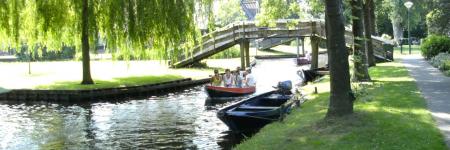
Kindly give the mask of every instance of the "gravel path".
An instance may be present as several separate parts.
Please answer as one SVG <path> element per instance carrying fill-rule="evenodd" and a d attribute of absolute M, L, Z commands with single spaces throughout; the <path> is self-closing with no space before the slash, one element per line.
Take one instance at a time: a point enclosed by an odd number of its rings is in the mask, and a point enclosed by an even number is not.
<path fill-rule="evenodd" d="M 437 69 L 432 66 L 419 55 L 411 55 L 402 58 L 403 63 L 409 71 L 410 75 L 415 79 L 421 92 L 422 96 L 424 96 L 427 102 L 428 107 L 433 117 L 436 121 L 437 125 L 441 132 L 445 137 L 445 142 L 450 150 L 450 77 L 447 77 L 444 75 Z"/>

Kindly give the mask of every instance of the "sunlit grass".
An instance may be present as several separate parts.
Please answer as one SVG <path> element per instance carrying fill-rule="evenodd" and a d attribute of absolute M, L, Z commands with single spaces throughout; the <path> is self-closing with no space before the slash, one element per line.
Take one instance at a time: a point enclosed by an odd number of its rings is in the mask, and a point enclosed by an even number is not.
<path fill-rule="evenodd" d="M 174 75 L 163 75 L 161 76 L 147 76 L 131 77 L 115 78 L 111 80 L 97 80 L 96 79 L 95 84 L 89 85 L 83 85 L 78 81 L 70 81 L 56 82 L 53 84 L 36 86 L 35 89 L 45 89 L 66 90 L 91 89 L 112 88 L 117 87 L 121 87 L 136 86 L 149 84 L 162 82 L 171 81 L 184 78 L 182 76 Z"/>
<path fill-rule="evenodd" d="M 81 62 L 73 61 L 55 61 L 51 62 L 31 62 L 31 74 L 28 73 L 28 63 L 22 62 L 0 63 L 0 67 L 2 70 L 0 74 L 0 87 L 7 90 L 14 89 L 33 89 L 37 86 L 50 85 L 55 85 L 66 82 L 70 82 L 71 84 L 80 83 L 82 78 L 82 68 Z M 172 69 L 167 66 L 164 61 L 131 61 L 127 62 L 123 61 L 91 61 L 91 74 L 94 81 L 103 85 L 109 84 L 109 82 L 117 82 L 117 79 L 131 77 L 129 78 L 149 76 L 163 76 L 168 75 L 181 76 L 184 78 L 201 79 L 206 78 L 213 73 L 213 69 L 209 68 L 196 69 Z"/>
<path fill-rule="evenodd" d="M 319 94 L 312 95 L 310 100 L 303 104 L 300 109 L 296 109 L 281 123 L 273 123 L 265 127 L 256 135 L 237 146 L 237 149 L 431 149 L 435 150 L 446 149 L 442 136 L 436 127 L 424 100 L 421 96 L 415 82 L 408 74 L 407 70 L 398 62 L 378 64 L 370 69 L 371 78 L 376 81 L 366 88 L 366 93 L 357 98 L 354 106 L 355 114 L 340 118 L 324 119 L 328 107 L 329 89 L 329 80 L 325 79 L 319 83 L 307 86 L 303 91 L 310 93 L 312 88 L 317 87 Z"/>
<path fill-rule="evenodd" d="M 402 52 L 400 47 L 394 47 L 394 55 L 409 55 L 409 47 L 408 45 L 404 45 L 402 46 L 403 50 Z M 421 54 L 420 45 L 411 45 L 411 54 Z"/>

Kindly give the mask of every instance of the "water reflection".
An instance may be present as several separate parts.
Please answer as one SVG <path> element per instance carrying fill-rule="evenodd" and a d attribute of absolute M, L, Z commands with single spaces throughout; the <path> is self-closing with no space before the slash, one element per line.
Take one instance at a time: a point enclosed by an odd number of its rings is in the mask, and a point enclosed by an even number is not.
<path fill-rule="evenodd" d="M 0 133 L 1 149 L 36 149 L 40 148 L 44 149 L 53 148 L 57 149 L 64 148 L 85 148 L 89 145 L 85 130 L 88 123 L 85 117 L 86 110 L 78 106 L 60 107 L 55 104 L 41 104 L 29 105 L 21 104 L 19 105 L 0 105 Z"/>
<path fill-rule="evenodd" d="M 220 101 L 207 99 L 203 86 L 198 86 L 175 93 L 171 93 L 161 96 L 153 96 L 146 99 L 121 101 L 112 103 L 108 102 L 100 102 L 69 104 L 54 104 L 43 102 L 24 103 L 8 102 L 0 102 L 0 149 L 111 149 L 132 149 L 136 148 L 157 149 L 229 149 L 246 136 L 232 134 L 228 129 L 216 116 L 217 110 L 242 98 Z M 295 59 L 261 60 L 253 70 L 258 82 L 258 88 L 256 93 L 261 93 L 272 89 L 272 85 L 281 80 L 292 80 L 299 83 L 299 79 L 295 73 L 300 68 L 295 65 Z"/>
<path fill-rule="evenodd" d="M 186 149 L 219 149 L 217 142 L 222 136 L 226 135 L 227 127 L 218 120 L 215 113 L 220 105 L 208 106 L 212 109 L 206 109 L 205 105 L 206 94 L 204 94 L 203 87 L 199 86 L 180 93 L 174 93 L 159 97 L 153 97 L 143 100 L 132 100 L 119 103 L 92 103 L 79 106 L 75 104 L 64 106 L 53 104 L 0 104 L 0 133 L 1 149 L 93 149 L 119 149 L 140 148 L 175 149 L 179 148 Z"/>

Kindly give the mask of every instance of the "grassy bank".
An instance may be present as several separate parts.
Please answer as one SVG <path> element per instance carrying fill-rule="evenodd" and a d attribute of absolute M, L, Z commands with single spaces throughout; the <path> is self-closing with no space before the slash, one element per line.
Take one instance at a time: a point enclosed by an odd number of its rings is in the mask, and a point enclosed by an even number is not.
<path fill-rule="evenodd" d="M 283 123 L 274 123 L 267 126 L 254 136 L 236 147 L 238 149 L 432 149 L 437 150 L 442 149 L 446 149 L 443 138 L 426 108 L 426 104 L 419 92 L 414 81 L 408 74 L 407 70 L 399 63 L 392 62 L 390 63 L 382 63 L 370 69 L 370 73 L 375 82 L 365 90 L 360 90 L 360 93 L 365 93 L 357 99 L 354 106 L 355 111 L 354 115 L 340 118 L 328 119 L 324 119 L 327 110 L 329 93 L 329 82 L 327 79 L 319 83 L 305 87 L 306 91 L 310 90 L 316 85 L 319 90 L 319 94 L 311 95 L 310 100 L 305 103 L 301 109 L 295 109 L 286 119 Z"/>
<path fill-rule="evenodd" d="M 110 88 L 121 87 L 136 86 L 150 84 L 157 83 L 181 79 L 184 77 L 177 75 L 162 75 L 160 76 L 142 76 L 130 77 L 114 78 L 111 80 L 95 80 L 95 84 L 89 85 L 84 85 L 80 84 L 80 81 L 70 81 L 56 82 L 52 84 L 45 85 L 41 85 L 34 87 L 37 89 L 63 90 L 74 90 L 93 89 Z"/>
<path fill-rule="evenodd" d="M 50 62 L 31 62 L 31 74 L 29 74 L 29 64 L 25 62 L 0 63 L 1 72 L 0 75 L 0 93 L 6 91 L 14 89 L 51 89 L 64 88 L 71 89 L 79 87 L 82 89 L 91 88 L 115 87 L 125 85 L 133 85 L 136 83 L 144 83 L 142 84 L 152 83 L 158 80 L 163 81 L 178 79 L 181 77 L 185 78 L 200 79 L 206 78 L 213 73 L 213 69 L 209 68 L 192 68 L 174 69 L 170 68 L 162 61 L 131 61 L 127 62 L 123 61 L 91 61 L 91 74 L 94 82 L 99 83 L 94 86 L 89 86 L 75 85 L 81 82 L 82 72 L 81 62 L 73 61 L 54 61 Z M 228 61 L 223 61 L 228 63 L 235 60 Z M 61 84 L 69 84 L 65 86 Z"/>

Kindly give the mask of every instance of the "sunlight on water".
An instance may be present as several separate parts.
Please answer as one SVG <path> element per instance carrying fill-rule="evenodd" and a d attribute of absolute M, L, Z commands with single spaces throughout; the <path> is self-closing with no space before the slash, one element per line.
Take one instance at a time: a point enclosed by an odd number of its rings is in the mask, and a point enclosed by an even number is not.
<path fill-rule="evenodd" d="M 171 93 L 161 96 L 152 96 L 146 99 L 121 101 L 113 103 L 103 102 L 68 104 L 54 104 L 43 102 L 35 102 L 26 104 L 13 102 L 0 102 L 0 149 L 119 149 L 132 149 L 136 148 L 157 149 L 213 149 L 230 148 L 239 142 L 241 137 L 230 134 L 227 127 L 216 117 L 217 110 L 231 102 L 209 106 L 205 106 L 207 97 L 202 86 L 198 86 L 175 93 Z M 279 81 L 292 80 L 294 84 L 301 81 L 295 72 L 301 68 L 295 65 L 295 59 L 279 59 L 275 60 L 259 60 L 253 71 L 257 80 L 257 93 L 268 91 Z"/>

